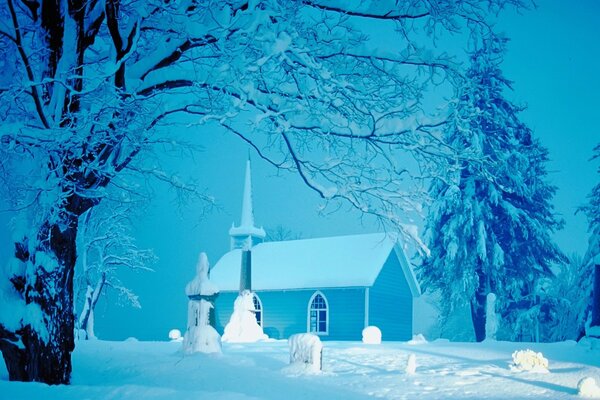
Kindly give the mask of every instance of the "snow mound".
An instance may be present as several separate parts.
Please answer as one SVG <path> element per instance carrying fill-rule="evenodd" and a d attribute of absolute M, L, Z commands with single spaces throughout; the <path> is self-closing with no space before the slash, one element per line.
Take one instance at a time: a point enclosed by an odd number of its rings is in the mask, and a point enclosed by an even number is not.
<path fill-rule="evenodd" d="M 309 333 L 291 335 L 288 341 L 290 348 L 290 365 L 299 364 L 301 366 L 290 367 L 299 370 L 305 370 L 308 372 L 319 372 L 322 368 L 322 343 L 317 335 Z"/>
<path fill-rule="evenodd" d="M 234 310 L 227 325 L 226 326 L 222 338 L 222 342 L 239 343 L 246 343 L 255 342 L 268 339 L 268 336 L 263 331 L 261 326 L 257 322 L 255 315 L 255 310 L 253 300 L 253 295 L 251 291 L 245 290 L 237 297 L 234 303 Z"/>
<path fill-rule="evenodd" d="M 179 341 L 183 340 L 181 333 L 182 332 L 178 329 L 171 329 L 168 334 L 169 339 L 172 341 Z"/>
<path fill-rule="evenodd" d="M 362 332 L 362 342 L 366 344 L 381 344 L 382 333 L 381 332 L 379 328 L 375 326 L 369 326 L 365 328 L 364 328 Z"/>
<path fill-rule="evenodd" d="M 600 388 L 597 384 L 595 379 L 591 377 L 585 377 L 579 381 L 577 387 L 578 391 L 578 395 L 585 398 L 600 398 Z"/>
<path fill-rule="evenodd" d="M 510 365 L 510 369 L 514 371 L 524 371 L 535 372 L 548 373 L 548 361 L 541 352 L 535 352 L 531 350 L 527 349 L 528 350 L 521 350 L 513 352 L 512 357 L 514 362 Z"/>
<path fill-rule="evenodd" d="M 424 336 L 423 334 L 416 334 L 418 335 L 413 335 L 413 338 L 406 343 L 409 345 L 415 345 L 424 344 L 428 343 L 428 342 Z"/>
<path fill-rule="evenodd" d="M 414 354 L 410 354 L 407 360 L 407 363 L 405 369 L 405 373 L 409 375 L 414 375 L 416 372 L 417 365 L 416 360 L 416 355 Z"/>

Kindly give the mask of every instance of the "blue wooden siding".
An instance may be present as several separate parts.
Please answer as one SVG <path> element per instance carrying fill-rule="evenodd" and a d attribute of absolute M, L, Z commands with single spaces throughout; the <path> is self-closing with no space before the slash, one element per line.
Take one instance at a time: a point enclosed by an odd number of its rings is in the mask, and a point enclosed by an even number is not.
<path fill-rule="evenodd" d="M 326 297 L 329 308 L 329 334 L 320 336 L 324 340 L 361 340 L 362 329 L 364 328 L 365 288 L 320 288 L 315 289 L 272 291 L 256 291 L 263 305 L 263 329 L 268 336 L 275 339 L 284 339 L 293 334 L 307 332 L 307 322 L 309 302 L 313 294 L 318 290 Z M 238 292 L 220 292 L 215 302 L 215 319 L 216 329 L 222 334 L 233 310 L 233 304 Z"/>
<path fill-rule="evenodd" d="M 411 292 L 395 252 L 391 252 L 373 286 L 369 291 L 369 325 L 377 326 L 382 331 L 382 340 L 409 340 L 412 338 L 413 300 Z"/>

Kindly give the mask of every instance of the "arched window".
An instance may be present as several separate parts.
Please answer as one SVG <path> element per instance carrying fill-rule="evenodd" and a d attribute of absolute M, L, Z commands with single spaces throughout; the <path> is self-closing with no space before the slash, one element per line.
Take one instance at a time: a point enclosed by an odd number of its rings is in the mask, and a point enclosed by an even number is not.
<path fill-rule="evenodd" d="M 263 325 L 262 303 L 260 299 L 256 293 L 253 293 L 253 302 L 255 311 L 255 315 L 258 325 L 262 327 Z"/>
<path fill-rule="evenodd" d="M 328 304 L 324 295 L 320 292 L 315 292 L 309 301 L 308 318 L 308 332 L 319 334 L 328 334 Z"/>

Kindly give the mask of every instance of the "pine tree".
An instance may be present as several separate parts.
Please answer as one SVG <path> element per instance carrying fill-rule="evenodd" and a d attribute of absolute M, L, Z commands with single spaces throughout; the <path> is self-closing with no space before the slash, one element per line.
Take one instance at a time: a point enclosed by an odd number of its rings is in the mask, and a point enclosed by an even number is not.
<path fill-rule="evenodd" d="M 588 231 L 590 235 L 588 250 L 584 258 L 584 263 L 591 263 L 596 256 L 600 254 L 600 183 L 597 183 L 588 196 L 589 202 L 580 209 L 586 214 L 588 221 Z M 600 143 L 594 149 L 594 155 L 591 159 L 595 160 L 600 159 Z M 600 175 L 600 166 L 597 171 Z"/>
<path fill-rule="evenodd" d="M 447 316 L 458 306 L 469 305 L 477 342 L 485 339 L 485 300 L 488 293 L 495 293 L 497 297 L 497 312 L 501 314 L 504 324 L 523 325 L 518 315 L 535 304 L 534 292 L 538 279 L 551 275 L 551 265 L 564 257 L 549 236 L 563 224 L 555 215 L 551 202 L 556 189 L 546 181 L 548 152 L 532 134 L 531 130 L 518 118 L 521 109 L 505 98 L 502 92 L 511 85 L 501 72 L 500 67 L 507 39 L 494 37 L 484 40 L 482 48 L 472 53 L 466 83 L 463 87 L 446 130 L 446 138 L 461 154 L 451 167 L 452 174 L 447 181 L 435 181 L 430 188 L 433 202 L 427 223 L 427 230 L 431 254 L 423 263 L 420 272 L 425 288 L 439 291 L 443 300 L 442 317 Z"/>

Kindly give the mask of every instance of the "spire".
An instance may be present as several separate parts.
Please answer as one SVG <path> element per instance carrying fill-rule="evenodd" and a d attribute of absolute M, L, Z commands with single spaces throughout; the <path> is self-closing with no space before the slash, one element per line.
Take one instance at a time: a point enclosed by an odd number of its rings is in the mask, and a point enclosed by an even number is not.
<path fill-rule="evenodd" d="M 244 185 L 243 200 L 242 207 L 241 220 L 240 227 L 253 227 L 254 225 L 253 207 L 252 198 L 251 166 L 250 159 L 248 159 L 246 163 L 245 181 Z"/>
<path fill-rule="evenodd" d="M 250 158 L 249 157 L 246 163 L 246 168 L 244 186 L 240 224 L 237 228 L 234 224 L 229 231 L 231 239 L 231 249 L 242 248 L 240 249 L 248 250 L 255 244 L 262 242 L 266 235 L 264 229 L 256 227 L 254 221 L 252 195 L 251 168 Z"/>

